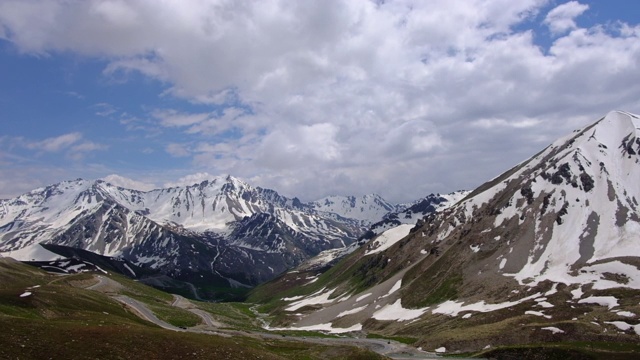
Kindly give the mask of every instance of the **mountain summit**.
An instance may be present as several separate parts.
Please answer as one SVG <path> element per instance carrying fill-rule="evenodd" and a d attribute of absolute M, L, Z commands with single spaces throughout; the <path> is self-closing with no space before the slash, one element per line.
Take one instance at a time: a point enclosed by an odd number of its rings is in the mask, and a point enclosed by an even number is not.
<path fill-rule="evenodd" d="M 416 344 L 426 349 L 477 351 L 487 346 L 569 340 L 598 341 L 620 340 L 637 341 L 640 294 L 640 156 L 640 117 L 626 112 L 611 112 L 595 123 L 558 140 L 536 155 L 476 189 L 455 205 L 442 211 L 428 214 L 414 227 L 399 226 L 385 231 L 311 283 L 299 279 L 310 274 L 292 273 L 257 289 L 251 299 L 255 301 L 270 301 L 277 308 L 278 324 L 307 329 L 322 328 L 337 331 L 366 330 L 389 335 L 420 336 Z M 275 297 L 266 295 L 272 287 L 286 288 L 285 283 L 298 285 Z"/>

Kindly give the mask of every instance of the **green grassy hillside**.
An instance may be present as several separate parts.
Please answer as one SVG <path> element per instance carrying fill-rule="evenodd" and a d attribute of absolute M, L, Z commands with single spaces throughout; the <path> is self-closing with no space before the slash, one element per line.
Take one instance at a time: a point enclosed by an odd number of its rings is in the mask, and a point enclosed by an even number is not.
<path fill-rule="evenodd" d="M 192 332 L 178 332 L 162 329 L 140 318 L 109 295 L 123 294 L 145 303 L 161 318 L 168 322 L 187 327 L 199 324 L 200 320 L 193 314 L 185 310 L 172 307 L 173 296 L 118 275 L 113 275 L 112 279 L 123 286 L 103 292 L 84 289 L 96 282 L 94 274 L 54 275 L 7 258 L 0 258 L 0 327 L 4 330 L 0 340 L 0 359 L 185 359 L 353 359 L 383 358 L 368 351 L 346 346 L 329 346 L 282 340 L 265 340 L 254 334 L 217 336 L 209 334 Z M 246 306 L 227 304 L 195 303 L 218 320 L 226 323 L 231 330 L 247 327 L 254 322 Z"/>

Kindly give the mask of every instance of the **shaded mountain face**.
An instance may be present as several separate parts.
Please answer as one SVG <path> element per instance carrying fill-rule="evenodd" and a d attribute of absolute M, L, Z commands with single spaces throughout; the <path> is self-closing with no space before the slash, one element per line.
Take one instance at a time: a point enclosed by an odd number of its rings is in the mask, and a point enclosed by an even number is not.
<path fill-rule="evenodd" d="M 277 324 L 310 329 L 322 325 L 326 328 L 349 329 L 418 337 L 416 344 L 428 349 L 475 351 L 491 345 L 571 340 L 637 341 L 640 292 L 640 117 L 625 112 L 612 112 L 597 122 L 555 142 L 535 156 L 478 188 L 453 207 L 427 215 L 414 226 L 401 225 L 384 231 L 311 283 L 305 279 L 317 277 L 318 273 L 290 273 L 257 289 L 252 296 L 253 301 L 269 301 L 279 315 Z M 275 290 L 282 291 L 282 295 L 274 296 Z"/>
<path fill-rule="evenodd" d="M 83 249 L 102 255 L 120 257 L 140 266 L 152 268 L 176 278 L 185 279 L 214 275 L 236 286 L 247 285 L 251 286 L 267 280 L 324 250 L 349 245 L 365 231 L 360 221 L 318 211 L 296 199 L 289 199 L 272 190 L 253 187 L 232 177 L 214 179 L 190 186 L 156 190 L 144 192 L 121 188 L 102 181 L 69 181 L 38 189 L 13 199 L 0 201 L 0 253 L 24 260 L 31 260 L 41 242 Z"/>

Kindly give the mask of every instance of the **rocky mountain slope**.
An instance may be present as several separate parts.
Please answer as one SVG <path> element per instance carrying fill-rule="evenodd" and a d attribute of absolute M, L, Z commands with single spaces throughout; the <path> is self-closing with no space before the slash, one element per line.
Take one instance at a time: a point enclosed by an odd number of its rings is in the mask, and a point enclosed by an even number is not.
<path fill-rule="evenodd" d="M 253 187 L 231 176 L 214 179 L 190 186 L 156 190 L 144 192 L 117 187 L 103 181 L 78 180 L 65 182 L 38 189 L 13 199 L 0 201 L 0 253 L 27 261 L 40 252 L 38 243 L 43 242 L 88 250 L 101 255 L 121 257 L 138 265 L 160 270 L 176 278 L 187 279 L 205 276 L 226 279 L 234 286 L 243 284 L 249 286 L 265 281 L 323 250 L 350 245 L 364 230 L 359 221 L 324 212 L 319 212 L 295 199 L 289 199 L 272 190 Z"/>
<path fill-rule="evenodd" d="M 456 205 L 443 211 L 429 214 L 414 226 L 404 224 L 386 230 L 322 275 L 318 271 L 292 272 L 255 290 L 250 300 L 262 301 L 275 319 L 271 326 L 340 331 L 362 331 L 414 337 L 416 345 L 436 352 L 477 351 L 499 345 L 571 341 L 636 343 L 640 332 L 640 209 L 640 117 L 625 112 L 612 112 L 598 121 L 555 142 L 535 156 L 481 186 Z"/>

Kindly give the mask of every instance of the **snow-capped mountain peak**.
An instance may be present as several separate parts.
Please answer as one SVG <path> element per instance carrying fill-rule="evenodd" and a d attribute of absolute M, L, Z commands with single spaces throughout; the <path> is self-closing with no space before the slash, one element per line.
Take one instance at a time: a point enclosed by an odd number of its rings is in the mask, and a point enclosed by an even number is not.
<path fill-rule="evenodd" d="M 329 196 L 313 202 L 311 205 L 315 210 L 334 213 L 346 218 L 356 219 L 368 224 L 378 221 L 384 217 L 389 212 L 397 211 L 398 207 L 390 203 L 377 194 L 370 194 L 361 196 Z"/>
<path fill-rule="evenodd" d="M 624 265 L 615 265 L 618 259 L 630 256 L 640 256 L 640 247 L 635 240 L 640 236 L 640 131 L 640 118 L 636 115 L 614 110 L 595 123 L 558 140 L 534 157 L 478 188 L 464 201 L 454 208 L 451 223 L 441 229 L 439 238 L 444 239 L 470 219 L 475 219 L 474 228 L 478 228 L 479 219 L 492 219 L 479 232 L 472 246 L 482 252 L 504 245 L 505 252 L 497 252 L 491 262 L 498 272 L 524 283 L 534 285 L 546 280 L 568 284 L 598 283 L 606 287 L 614 284 L 604 280 L 604 273 L 613 271 L 634 279 L 635 271 L 629 274 Z"/>

